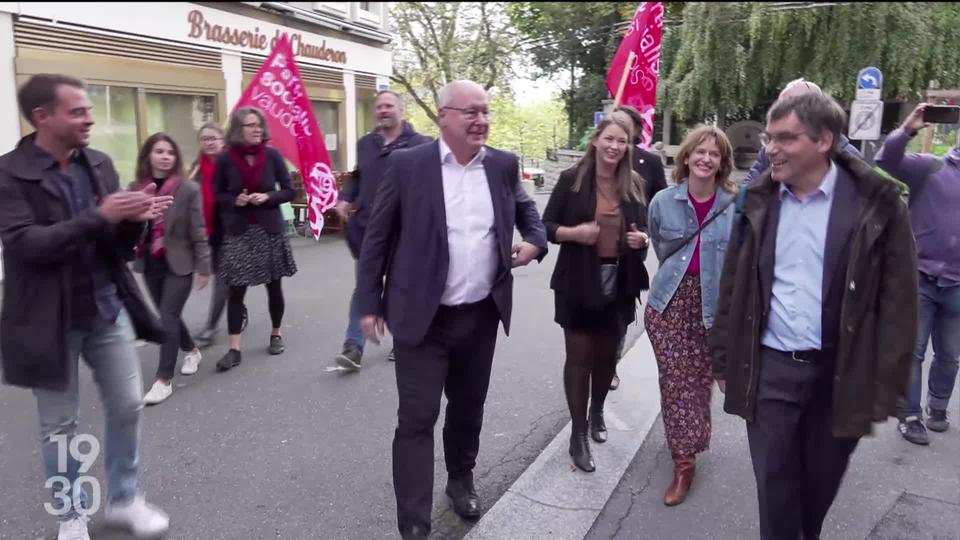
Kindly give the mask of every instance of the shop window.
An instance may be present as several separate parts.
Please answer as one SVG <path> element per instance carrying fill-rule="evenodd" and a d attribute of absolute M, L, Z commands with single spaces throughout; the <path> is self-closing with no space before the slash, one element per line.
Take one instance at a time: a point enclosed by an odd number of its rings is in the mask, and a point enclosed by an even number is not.
<path fill-rule="evenodd" d="M 326 146 L 331 160 L 331 164 L 334 171 L 342 171 L 340 158 L 342 141 L 342 135 L 340 131 L 340 109 L 341 105 L 339 102 L 317 101 L 312 101 L 313 112 L 320 127 L 324 134 Z"/>
<path fill-rule="evenodd" d="M 92 129 L 90 146 L 109 155 L 112 159 L 121 179 L 121 184 L 125 185 L 134 179 L 138 149 L 136 102 L 136 89 L 92 84 L 87 86 L 87 93 L 93 105 L 93 115 L 96 123 Z"/>
<path fill-rule="evenodd" d="M 357 104 L 357 124 L 358 138 L 374 130 L 377 124 L 375 106 L 376 96 L 366 96 L 358 95 Z"/>
<path fill-rule="evenodd" d="M 148 135 L 158 132 L 165 132 L 177 142 L 181 152 L 185 169 L 196 158 L 200 150 L 200 144 L 197 139 L 197 134 L 202 124 L 215 120 L 216 109 L 214 95 L 188 95 L 147 92 L 146 97 L 146 122 Z"/>

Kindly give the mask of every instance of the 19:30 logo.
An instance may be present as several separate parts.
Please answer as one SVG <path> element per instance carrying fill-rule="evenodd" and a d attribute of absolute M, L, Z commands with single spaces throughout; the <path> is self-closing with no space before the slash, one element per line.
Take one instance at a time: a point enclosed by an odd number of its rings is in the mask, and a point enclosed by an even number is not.
<path fill-rule="evenodd" d="M 66 434 L 52 435 L 49 440 L 57 445 L 58 461 L 57 470 L 61 475 L 49 477 L 45 483 L 45 487 L 54 490 L 53 496 L 60 504 L 56 506 L 50 502 L 43 503 L 45 510 L 50 514 L 56 516 L 66 515 L 74 510 L 81 515 L 93 515 L 99 510 L 101 502 L 101 487 L 96 477 L 84 475 L 90 470 L 100 453 L 100 444 L 97 438 L 88 434 L 77 435 L 68 442 Z M 68 455 L 79 463 L 78 476 L 72 485 L 66 475 L 68 471 Z M 81 494 L 85 485 L 90 487 L 89 507 L 84 507 Z"/>

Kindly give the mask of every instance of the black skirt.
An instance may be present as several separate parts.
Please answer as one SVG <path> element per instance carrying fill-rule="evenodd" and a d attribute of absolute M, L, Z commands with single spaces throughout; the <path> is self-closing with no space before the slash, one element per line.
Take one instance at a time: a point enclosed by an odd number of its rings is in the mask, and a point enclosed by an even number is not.
<path fill-rule="evenodd" d="M 555 322 L 565 329 L 581 332 L 615 335 L 619 337 L 625 335 L 627 326 L 636 320 L 636 298 L 618 298 L 611 302 L 601 309 L 591 309 L 574 302 L 563 292 L 555 291 Z"/>
<path fill-rule="evenodd" d="M 218 263 L 218 275 L 228 286 L 252 286 L 266 284 L 285 277 L 293 276 L 297 270 L 289 240 L 283 234 L 269 234 L 261 225 L 251 224 L 241 236 L 227 235 L 224 239 Z"/>

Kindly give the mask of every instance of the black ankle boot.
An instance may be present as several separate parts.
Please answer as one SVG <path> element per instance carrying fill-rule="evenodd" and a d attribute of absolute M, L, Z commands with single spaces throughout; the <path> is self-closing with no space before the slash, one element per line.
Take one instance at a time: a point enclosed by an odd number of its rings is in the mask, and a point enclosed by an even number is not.
<path fill-rule="evenodd" d="M 591 438 L 598 443 L 603 443 L 607 441 L 607 432 L 604 421 L 602 408 L 601 410 L 592 410 L 590 414 L 589 422 Z"/>
<path fill-rule="evenodd" d="M 576 466 L 580 469 L 586 472 L 594 472 L 595 466 L 591 453 L 587 436 L 586 429 L 572 431 L 570 445 L 570 453 Z"/>

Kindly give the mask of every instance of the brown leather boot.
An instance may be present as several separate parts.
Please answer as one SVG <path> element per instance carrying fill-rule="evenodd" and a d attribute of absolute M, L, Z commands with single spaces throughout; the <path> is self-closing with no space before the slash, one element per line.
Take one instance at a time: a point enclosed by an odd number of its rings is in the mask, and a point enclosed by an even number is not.
<path fill-rule="evenodd" d="M 664 496 L 664 504 L 668 506 L 674 506 L 682 503 L 685 499 L 690 488 L 695 472 L 695 456 L 685 456 L 673 455 L 675 465 L 674 472 L 674 477 Z"/>

